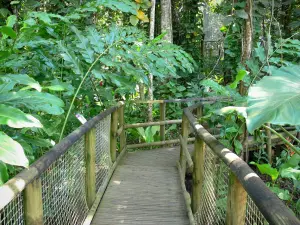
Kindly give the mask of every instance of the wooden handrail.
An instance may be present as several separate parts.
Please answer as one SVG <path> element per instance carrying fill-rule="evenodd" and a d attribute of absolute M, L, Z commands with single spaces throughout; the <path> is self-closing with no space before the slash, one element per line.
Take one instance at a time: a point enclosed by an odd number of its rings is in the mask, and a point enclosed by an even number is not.
<path fill-rule="evenodd" d="M 188 120 L 195 134 L 197 139 L 203 140 L 208 147 L 212 150 L 214 154 L 220 158 L 229 168 L 232 173 L 236 179 L 236 181 L 233 180 L 235 187 L 240 189 L 240 186 L 235 182 L 237 181 L 239 182 L 254 202 L 262 214 L 265 218 L 270 224 L 279 225 L 286 225 L 299 224 L 299 221 L 276 195 L 269 190 L 269 189 L 257 174 L 251 169 L 247 163 L 240 158 L 234 153 L 228 149 L 222 144 L 201 125 L 193 115 L 189 108 L 184 109 L 184 114 Z M 238 201 L 240 197 L 236 196 L 228 196 L 233 199 L 233 201 L 237 200 Z M 236 205 L 232 207 L 239 207 L 241 213 L 244 206 L 242 205 Z M 241 214 L 239 216 L 239 222 L 243 219 Z M 194 167 L 196 166 L 198 162 L 194 162 Z M 231 193 L 234 194 L 234 191 Z"/>
<path fill-rule="evenodd" d="M 8 204 L 25 189 L 25 187 L 33 181 L 41 176 L 41 174 L 47 170 L 51 164 L 55 162 L 60 156 L 64 155 L 67 150 L 76 142 L 94 127 L 98 122 L 119 109 L 118 108 L 125 104 L 120 102 L 115 106 L 111 107 L 88 121 L 70 134 L 52 148 L 45 154 L 35 162 L 27 169 L 25 169 L 19 173 L 14 177 L 0 187 L 0 210 L 4 208 Z"/>

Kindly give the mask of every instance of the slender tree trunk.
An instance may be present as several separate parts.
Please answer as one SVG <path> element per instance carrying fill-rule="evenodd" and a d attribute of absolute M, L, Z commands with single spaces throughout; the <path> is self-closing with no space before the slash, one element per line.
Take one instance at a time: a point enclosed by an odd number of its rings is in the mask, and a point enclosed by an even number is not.
<path fill-rule="evenodd" d="M 155 14 L 156 0 L 151 0 L 151 5 L 152 3 L 150 14 L 150 27 L 149 36 L 151 40 L 154 39 L 155 29 Z M 153 100 L 153 74 L 150 73 L 149 76 L 149 85 L 148 92 L 149 100 Z M 152 116 L 153 106 L 151 102 L 148 106 L 148 120 L 149 122 L 153 121 L 153 114 Z"/>
<path fill-rule="evenodd" d="M 172 7 L 171 0 L 161 0 L 161 28 L 162 32 L 166 32 L 164 39 L 171 43 L 173 43 L 173 37 L 172 20 Z"/>
<path fill-rule="evenodd" d="M 251 58 L 252 48 L 253 36 L 252 15 L 252 1 L 254 0 L 247 0 L 245 10 L 248 15 L 248 19 L 246 19 L 244 27 L 244 31 L 242 43 L 242 54 L 241 61 L 243 65 L 247 68 L 246 61 L 250 59 Z M 247 128 L 245 123 L 242 128 L 243 129 L 243 133 L 239 138 L 242 143 L 243 148 L 242 157 L 246 160 L 244 161 L 248 161 L 248 133 Z M 242 80 L 239 87 L 239 92 L 242 96 L 247 94 L 247 88 L 244 83 Z"/>

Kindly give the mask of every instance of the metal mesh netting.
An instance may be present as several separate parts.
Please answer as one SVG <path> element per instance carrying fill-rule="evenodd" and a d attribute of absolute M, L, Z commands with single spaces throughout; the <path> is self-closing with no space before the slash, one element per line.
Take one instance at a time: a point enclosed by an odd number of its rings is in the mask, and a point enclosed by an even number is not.
<path fill-rule="evenodd" d="M 246 214 L 246 225 L 265 225 L 269 224 L 259 210 L 255 204 L 252 200 L 250 196 L 249 195 L 247 199 Z"/>
<path fill-rule="evenodd" d="M 44 224 L 49 225 L 81 224 L 87 216 L 88 209 L 85 197 L 85 175 L 84 152 L 84 143 L 85 145 L 84 137 L 83 137 L 75 143 L 67 152 L 52 164 L 41 176 L 42 184 L 42 192 L 44 216 Z"/>
<path fill-rule="evenodd" d="M 109 115 L 98 123 L 96 126 L 96 188 L 98 191 L 108 174 L 109 169 L 112 167 L 112 163 L 110 155 L 110 129 L 111 115 Z"/>
<path fill-rule="evenodd" d="M 214 154 L 211 149 L 207 147 L 205 152 L 204 173 L 204 180 L 202 190 L 200 207 L 195 215 L 196 224 L 214 225 L 221 224 L 225 224 L 226 216 L 227 200 L 228 188 L 229 174 L 229 170 L 227 166 L 216 156 Z"/>
<path fill-rule="evenodd" d="M 22 225 L 24 224 L 23 215 L 24 217 L 23 204 L 22 195 L 18 195 L 15 199 L 8 204 L 4 209 L 0 211 L 0 224 L 3 225 L 14 225 L 19 224 L 17 225 Z"/>

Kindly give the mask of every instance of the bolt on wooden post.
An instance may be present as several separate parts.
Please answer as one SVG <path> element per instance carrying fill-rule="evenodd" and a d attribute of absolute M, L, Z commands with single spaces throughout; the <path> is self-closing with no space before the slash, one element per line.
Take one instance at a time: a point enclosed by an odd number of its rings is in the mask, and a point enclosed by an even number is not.
<path fill-rule="evenodd" d="M 245 224 L 246 211 L 247 199 L 247 193 L 238 179 L 232 172 L 230 172 L 229 179 L 229 187 L 227 201 L 226 225 L 236 225 Z"/>
<path fill-rule="evenodd" d="M 124 148 L 126 145 L 126 137 L 124 125 L 124 105 L 122 105 L 121 107 L 120 105 L 119 112 L 119 127 L 122 128 L 122 131 L 120 135 L 120 152 L 124 150 Z"/>
<path fill-rule="evenodd" d="M 29 183 L 31 184 L 28 184 L 24 191 L 24 214 L 25 224 L 28 225 L 42 225 L 43 223 L 43 211 L 42 192 L 42 188 L 41 179 L 39 178 Z"/>
<path fill-rule="evenodd" d="M 95 127 L 85 134 L 85 167 L 86 171 L 85 178 L 86 198 L 87 204 L 89 208 L 91 208 L 95 200 L 96 194 L 96 174 L 95 170 L 96 164 L 95 160 L 96 156 L 96 132 Z"/>
<path fill-rule="evenodd" d="M 118 119 L 118 110 L 115 110 L 111 115 L 111 123 L 110 140 L 110 151 L 112 163 L 116 161 L 116 153 L 117 141 L 117 137 Z"/>
<path fill-rule="evenodd" d="M 193 176 L 192 183 L 192 209 L 193 213 L 196 213 L 200 205 L 201 200 L 201 196 L 204 178 L 204 172 L 205 152 L 205 144 L 203 140 L 202 140 L 198 137 L 197 136 L 194 145 L 194 155 L 193 159 L 194 163 L 193 173 L 192 178 Z"/>
<path fill-rule="evenodd" d="M 165 121 L 166 115 L 166 103 L 160 103 L 160 121 Z M 160 125 L 160 139 L 161 141 L 165 141 L 165 125 Z"/>

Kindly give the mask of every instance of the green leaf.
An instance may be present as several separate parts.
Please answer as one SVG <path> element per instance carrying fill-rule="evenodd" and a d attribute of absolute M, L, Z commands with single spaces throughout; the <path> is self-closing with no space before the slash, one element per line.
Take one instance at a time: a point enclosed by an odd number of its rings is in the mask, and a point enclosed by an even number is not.
<path fill-rule="evenodd" d="M 8 17 L 6 23 L 7 26 L 13 28 L 13 27 L 16 23 L 17 21 L 17 17 L 14 15 L 12 15 Z"/>
<path fill-rule="evenodd" d="M 280 173 L 281 177 L 286 178 L 290 178 L 294 180 L 300 180 L 300 170 L 289 167 L 290 168 L 286 168 L 280 171 Z"/>
<path fill-rule="evenodd" d="M 291 197 L 289 191 L 285 189 L 286 190 L 276 187 L 269 187 L 273 193 L 274 192 L 281 200 L 289 200 Z"/>
<path fill-rule="evenodd" d="M 73 52 L 69 51 L 69 49 L 65 46 L 64 45 L 62 41 L 59 41 L 58 43 L 59 47 L 63 50 L 63 53 L 61 54 L 64 60 L 69 63 L 69 64 L 73 70 L 75 74 L 79 75 L 83 75 L 83 71 L 81 66 L 80 61 L 75 55 Z"/>
<path fill-rule="evenodd" d="M 270 164 L 260 164 L 253 162 L 249 163 L 257 166 L 261 174 L 265 174 L 270 176 L 272 180 L 273 181 L 274 181 L 278 178 L 279 174 L 278 170 L 276 168 L 272 168 Z"/>
<path fill-rule="evenodd" d="M 26 114 L 20 110 L 16 108 L 2 104 L 0 104 L 0 124 L 8 125 L 9 126 L 13 128 L 35 127 L 37 127 L 41 128 L 43 126 L 42 125 L 39 120 L 28 114 Z"/>
<path fill-rule="evenodd" d="M 39 83 L 32 78 L 30 77 L 26 74 L 9 74 L 1 76 L 0 77 L 0 78 L 2 81 L 7 83 L 12 82 L 12 83 L 25 85 L 35 89 L 38 91 L 41 91 L 41 87 Z"/>
<path fill-rule="evenodd" d="M 62 85 L 53 85 L 51 86 L 47 86 L 42 88 L 47 89 L 53 91 L 65 91 L 66 90 L 64 86 Z"/>
<path fill-rule="evenodd" d="M 216 111 L 217 114 L 224 115 L 229 114 L 235 112 L 239 115 L 243 117 L 243 118 L 247 118 L 246 107 L 242 107 L 228 106 L 229 107 L 224 107 Z"/>
<path fill-rule="evenodd" d="M 258 47 L 254 49 L 256 57 L 258 57 L 260 61 L 260 62 L 264 63 L 265 59 L 266 59 L 266 55 L 265 50 L 259 43 L 258 46 Z"/>
<path fill-rule="evenodd" d="M 4 133 L 0 131 L 0 144 L 1 142 L 0 149 L 0 160 L 5 163 L 12 165 L 19 166 L 28 167 L 29 165 L 28 159 L 26 157 L 24 153 L 24 151 L 21 145 L 17 142 Z"/>
<path fill-rule="evenodd" d="M 7 182 L 9 178 L 9 176 L 6 165 L 4 165 L 6 164 L 0 161 L 0 186 Z"/>
<path fill-rule="evenodd" d="M 71 26 L 72 31 L 75 33 L 79 40 L 79 42 L 76 46 L 80 49 L 80 53 L 81 53 L 84 59 L 87 63 L 93 63 L 94 59 L 94 52 L 90 46 L 89 44 L 89 40 L 81 34 L 81 33 L 75 26 Z"/>
<path fill-rule="evenodd" d="M 0 104 L 2 103 L 9 104 L 9 105 L 22 107 L 23 106 L 27 107 L 29 109 L 36 111 L 43 111 L 49 114 L 55 115 L 59 115 L 63 113 L 65 111 L 61 108 L 64 107 L 64 103 L 62 100 L 55 96 L 48 93 L 39 92 L 35 91 L 20 91 L 18 92 L 9 92 L 4 94 L 0 94 Z"/>
<path fill-rule="evenodd" d="M 235 81 L 229 86 L 233 89 L 236 89 L 238 84 L 240 84 L 238 83 L 244 79 L 244 77 L 249 73 L 245 70 L 239 70 L 237 76 L 236 74 L 236 78 Z"/>
<path fill-rule="evenodd" d="M 135 15 L 131 15 L 130 18 L 130 23 L 134 26 L 136 26 L 138 24 L 139 20 Z"/>
<path fill-rule="evenodd" d="M 235 13 L 236 16 L 240 18 L 247 19 L 248 19 L 248 14 L 244 11 L 246 10 L 236 10 Z"/>
<path fill-rule="evenodd" d="M 4 34 L 12 38 L 12 39 L 16 39 L 17 35 L 16 33 L 11 27 L 7 26 L 3 26 L 1 27 L 0 28 L 0 33 L 1 31 L 3 35 Z"/>
<path fill-rule="evenodd" d="M 255 85 L 249 89 L 247 115 L 247 127 L 250 133 L 251 133 L 265 123 L 269 123 L 283 125 L 283 124 L 300 125 L 300 66 L 294 64 L 293 66 L 277 68 L 270 67 L 270 69 L 272 76 L 265 76 Z"/>
<path fill-rule="evenodd" d="M 236 139 L 234 141 L 235 152 L 239 155 L 241 152 L 243 148 L 242 143 Z"/>

